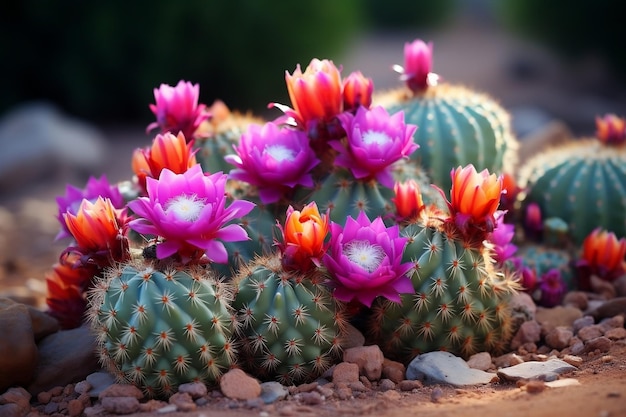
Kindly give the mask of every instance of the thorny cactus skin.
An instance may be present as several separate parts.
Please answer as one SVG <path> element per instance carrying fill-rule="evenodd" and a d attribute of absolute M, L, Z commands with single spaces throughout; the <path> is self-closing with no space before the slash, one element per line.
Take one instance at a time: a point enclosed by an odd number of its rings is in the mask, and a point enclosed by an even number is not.
<path fill-rule="evenodd" d="M 380 104 L 392 114 L 400 111 L 404 112 L 406 122 L 418 126 L 413 140 L 421 147 L 411 155 L 411 159 L 422 166 L 434 183 L 446 191 L 451 185 L 449 173 L 452 168 L 472 164 L 479 170 L 487 169 L 491 172 L 502 173 L 512 171 L 516 163 L 517 141 L 512 132 L 509 113 L 490 96 L 459 85 L 442 83 L 414 93 L 405 88 L 374 95 L 373 104 Z"/>
<path fill-rule="evenodd" d="M 527 190 L 522 199 L 523 205 L 538 204 L 543 218 L 558 217 L 565 221 L 569 227 L 569 234 L 573 242 L 578 245 L 598 226 L 612 231 L 619 237 L 626 237 L 626 149 L 626 144 L 609 145 L 595 138 L 575 140 L 562 144 L 557 148 L 548 149 L 529 159 L 519 171 L 519 185 Z"/>
<path fill-rule="evenodd" d="M 431 221 L 428 225 L 414 223 L 403 229 L 402 234 L 410 238 L 402 260 L 413 262 L 414 268 L 411 277 L 416 294 L 402 294 L 400 304 L 380 299 L 373 304 L 369 327 L 373 341 L 379 345 L 386 357 L 408 364 L 416 355 L 431 351 L 444 350 L 467 358 L 474 353 L 484 351 L 499 353 L 504 351 L 512 332 L 508 301 L 517 288 L 515 281 L 495 271 L 486 248 L 469 247 L 457 236 L 446 232 Z"/>
<path fill-rule="evenodd" d="M 232 289 L 201 267 L 189 267 L 185 269 L 156 269 L 152 264 L 135 262 L 108 269 L 101 280 L 90 293 L 88 315 L 92 328 L 96 332 L 101 364 L 124 383 L 131 383 L 141 388 L 149 397 L 167 397 L 176 391 L 178 384 L 197 381 L 212 383 L 235 363 L 237 352 L 233 337 L 234 326 L 233 313 L 229 306 L 232 298 Z"/>
<path fill-rule="evenodd" d="M 283 271 L 279 255 L 259 258 L 242 268 L 234 280 L 237 290 L 233 305 L 240 323 L 239 334 L 242 344 L 239 356 L 242 367 L 262 380 L 276 379 L 284 384 L 294 384 L 310 382 L 340 360 L 341 346 L 341 337 L 344 331 L 345 321 L 342 304 L 334 300 L 328 290 L 320 282 L 329 278 L 318 269 L 305 273 Z"/>

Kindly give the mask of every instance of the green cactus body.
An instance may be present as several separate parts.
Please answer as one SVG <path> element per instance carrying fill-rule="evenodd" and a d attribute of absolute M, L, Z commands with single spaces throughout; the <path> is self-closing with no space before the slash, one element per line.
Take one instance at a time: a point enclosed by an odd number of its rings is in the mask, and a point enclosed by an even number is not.
<path fill-rule="evenodd" d="M 464 87 L 442 83 L 440 85 L 428 87 L 423 93 L 412 95 L 405 89 L 396 90 L 375 97 L 374 102 L 385 107 L 389 113 L 404 112 L 405 122 L 419 126 L 413 138 L 420 148 L 412 154 L 411 158 L 424 168 L 434 183 L 444 190 L 449 190 L 451 186 L 450 172 L 453 168 L 472 164 L 479 170 L 487 169 L 493 173 L 513 172 L 517 151 L 517 142 L 513 135 L 509 115 L 498 103 L 489 96 Z"/>
<path fill-rule="evenodd" d="M 224 156 L 236 153 L 232 145 L 238 145 L 241 136 L 250 124 L 261 124 L 265 123 L 263 119 L 255 117 L 251 115 L 245 115 L 237 113 L 230 113 L 225 118 L 210 124 L 208 128 L 203 129 L 200 136 L 194 144 L 194 148 L 197 149 L 196 158 L 201 165 L 204 172 L 214 173 L 221 172 L 228 173 L 235 167 L 224 160 Z"/>
<path fill-rule="evenodd" d="M 587 235 L 598 227 L 611 231 L 619 237 L 626 237 L 626 150 L 626 145 L 618 146 L 606 145 L 595 139 L 577 140 L 543 152 L 529 159 L 520 170 L 520 186 L 528 190 L 523 200 L 523 204 L 537 203 L 544 218 L 557 217 L 565 221 L 569 228 L 569 234 L 575 244 L 581 244 Z"/>
<path fill-rule="evenodd" d="M 416 294 L 401 294 L 401 304 L 378 298 L 373 305 L 369 328 L 374 341 L 378 343 L 386 357 L 407 363 L 420 353 L 443 350 L 466 357 L 481 351 L 500 353 L 505 349 L 511 335 L 510 309 L 508 301 L 518 287 L 514 281 L 494 270 L 490 258 L 484 254 L 486 249 L 472 248 L 437 227 L 424 227 L 418 224 L 412 224 L 403 229 L 402 234 L 410 238 L 403 257 L 405 262 L 413 262 L 415 266 L 411 277 Z"/>
<path fill-rule="evenodd" d="M 375 180 L 367 181 L 360 181 L 353 178 L 347 171 L 339 169 L 329 175 L 313 190 L 301 190 L 296 201 L 304 201 L 305 204 L 312 201 L 316 202 L 320 210 L 330 210 L 330 220 L 343 225 L 348 215 L 356 218 L 361 211 L 365 212 L 370 219 L 380 216 L 385 218 L 393 214 L 393 205 L 391 201 L 393 190 L 378 184 Z"/>
<path fill-rule="evenodd" d="M 552 269 L 558 269 L 569 290 L 573 290 L 577 289 L 575 269 L 572 267 L 573 259 L 571 252 L 567 250 L 553 247 L 549 247 L 542 245 L 526 245 L 519 248 L 517 256 L 522 257 L 523 263 L 526 266 L 534 269 L 538 279 L 547 272 Z"/>
<path fill-rule="evenodd" d="M 340 338 L 344 328 L 343 305 L 335 301 L 327 289 L 319 283 L 324 277 L 318 270 L 305 275 L 283 272 L 279 256 L 271 256 L 257 259 L 242 269 L 234 281 L 238 289 L 233 304 L 241 324 L 239 331 L 243 345 L 239 357 L 244 368 L 262 380 L 276 379 L 285 384 L 306 383 L 321 375 L 328 368 L 340 360 Z"/>
<path fill-rule="evenodd" d="M 122 382 L 135 384 L 151 397 L 162 397 L 171 395 L 179 384 L 196 381 L 212 383 L 235 362 L 236 350 L 232 335 L 234 330 L 233 313 L 229 306 L 232 296 L 232 289 L 203 269 L 175 270 L 156 270 L 149 263 L 143 264 L 129 264 L 107 270 L 105 276 L 90 293 L 88 314 L 92 327 L 97 335 L 101 363 Z"/>

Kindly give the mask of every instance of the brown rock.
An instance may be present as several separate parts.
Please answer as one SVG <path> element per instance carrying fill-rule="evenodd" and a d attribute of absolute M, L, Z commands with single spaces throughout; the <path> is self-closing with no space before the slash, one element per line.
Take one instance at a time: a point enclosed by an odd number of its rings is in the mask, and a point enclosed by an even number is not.
<path fill-rule="evenodd" d="M 570 328 L 558 326 L 546 334 L 545 339 L 546 344 L 551 348 L 561 350 L 569 346 L 570 341 L 573 336 L 573 332 Z"/>
<path fill-rule="evenodd" d="M 335 366 L 332 375 L 332 381 L 336 384 L 343 383 L 350 384 L 348 383 L 359 381 L 359 367 L 356 363 L 341 362 Z"/>
<path fill-rule="evenodd" d="M 0 298 L 0 327 L 3 335 L 0 339 L 0 392 L 4 392 L 7 388 L 17 385 L 27 385 L 33 379 L 38 359 L 38 352 L 34 336 L 31 317 L 27 306 L 13 301 L 7 298 Z"/>
<path fill-rule="evenodd" d="M 112 384 L 103 390 L 99 395 L 99 400 L 108 397 L 133 397 L 139 400 L 141 400 L 144 396 L 143 392 L 137 387 L 133 385 L 129 384 Z"/>
<path fill-rule="evenodd" d="M 133 397 L 106 397 L 101 400 L 102 406 L 107 412 L 117 414 L 130 414 L 138 411 L 140 407 L 140 404 L 137 398 Z"/>
<path fill-rule="evenodd" d="M 382 371 L 382 377 L 392 381 L 396 384 L 405 379 L 405 373 L 406 369 L 405 365 L 399 362 L 393 361 L 385 358 L 383 362 Z"/>
<path fill-rule="evenodd" d="M 192 398 L 190 394 L 178 392 L 174 394 L 168 399 L 170 404 L 176 405 L 178 411 L 188 412 L 189 411 L 194 411 L 197 407 Z"/>
<path fill-rule="evenodd" d="M 531 342 L 533 343 L 539 341 L 541 336 L 541 327 L 536 321 L 532 320 L 533 321 L 527 321 L 522 324 L 513 338 L 510 343 L 511 349 L 515 350 L 527 343 Z"/>
<path fill-rule="evenodd" d="M 558 306 L 553 308 L 537 307 L 536 319 L 542 327 L 545 334 L 557 326 L 572 327 L 573 322 L 577 319 L 582 317 L 582 312 L 577 308 L 569 306 Z"/>
<path fill-rule="evenodd" d="M 249 376 L 240 369 L 231 369 L 220 378 L 220 390 L 227 398 L 246 400 L 253 399 L 259 397 L 261 393 L 261 386 L 258 380 Z"/>
<path fill-rule="evenodd" d="M 32 306 L 27 306 L 31 318 L 35 340 L 37 342 L 38 342 L 45 337 L 60 330 L 60 326 L 58 321 L 53 317 L 46 313 Z"/>
<path fill-rule="evenodd" d="M 378 345 L 365 346 L 355 347 L 344 350 L 343 361 L 357 364 L 359 368 L 359 373 L 371 381 L 375 381 L 381 379 L 382 369 L 384 358 L 383 353 Z"/>

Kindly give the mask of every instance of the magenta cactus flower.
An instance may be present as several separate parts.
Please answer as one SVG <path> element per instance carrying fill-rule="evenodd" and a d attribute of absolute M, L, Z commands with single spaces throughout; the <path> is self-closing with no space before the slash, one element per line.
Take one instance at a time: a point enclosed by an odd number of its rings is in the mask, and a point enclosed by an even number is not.
<path fill-rule="evenodd" d="M 237 180 L 245 181 L 258 187 L 259 195 L 262 202 L 266 204 L 278 201 L 288 192 L 298 185 L 313 187 L 311 169 L 320 163 L 309 144 L 309 140 L 305 132 L 287 127 L 281 127 L 272 121 L 263 125 L 251 124 L 246 132 L 242 134 L 238 146 L 233 146 L 237 153 L 224 157 L 227 162 L 232 164 L 237 168 L 230 171 L 230 177 Z"/>
<path fill-rule="evenodd" d="M 432 66 L 433 42 L 426 43 L 419 39 L 417 39 L 412 42 L 405 43 L 404 50 L 404 67 L 397 65 L 393 68 L 401 74 L 400 80 L 405 82 L 409 89 L 414 92 L 419 92 L 427 89 L 429 85 L 436 85 L 438 76 L 431 72 Z"/>
<path fill-rule="evenodd" d="M 404 113 L 400 111 L 390 116 L 382 106 L 376 106 L 370 109 L 361 106 L 354 115 L 346 111 L 338 116 L 347 135 L 346 140 L 337 140 L 329 141 L 329 145 L 338 152 L 335 164 L 349 169 L 356 179 L 367 180 L 375 179 L 383 185 L 390 188 L 394 188 L 394 181 L 391 171 L 391 165 L 403 158 L 407 158 L 420 146 L 413 141 L 413 135 L 418 127 L 414 125 L 404 123 Z"/>
<path fill-rule="evenodd" d="M 169 132 L 176 136 L 181 131 L 188 142 L 194 138 L 194 134 L 202 122 L 210 118 L 210 114 L 207 110 L 205 104 L 199 104 L 199 84 L 194 84 L 180 80 L 178 84 L 174 87 L 166 84 L 161 84 L 159 88 L 154 90 L 154 95 L 156 104 L 150 104 L 149 107 L 156 117 L 158 119 L 146 127 L 148 132 L 159 127 L 161 133 L 165 133 Z"/>
<path fill-rule="evenodd" d="M 506 211 L 497 211 L 495 216 L 496 220 L 496 225 L 493 231 L 489 234 L 488 239 L 494 246 L 493 253 L 494 260 L 500 265 L 504 264 L 517 251 L 517 247 L 515 244 L 511 243 L 515 234 L 515 226 L 504 222 Z"/>
<path fill-rule="evenodd" d="M 227 175 L 220 172 L 206 176 L 198 163 L 181 174 L 176 174 L 168 169 L 163 169 L 158 179 L 147 178 L 147 197 L 141 197 L 127 204 L 138 217 L 130 222 L 129 226 L 139 233 L 158 237 L 156 252 L 157 258 L 162 259 L 177 254 L 184 263 L 198 260 L 205 254 L 210 261 L 220 263 L 228 263 L 228 254 L 222 242 L 242 241 L 249 238 L 246 232 L 240 225 L 229 222 L 247 215 L 253 208 L 255 203 L 243 200 L 235 200 L 226 208 L 227 201 L 225 190 Z"/>
<path fill-rule="evenodd" d="M 94 203 L 99 197 L 108 198 L 115 209 L 122 209 L 125 205 L 124 199 L 117 186 L 110 184 L 105 174 L 98 179 L 91 176 L 88 180 L 84 190 L 68 184 L 66 187 L 66 194 L 56 198 L 58 209 L 58 213 L 57 217 L 61 225 L 61 229 L 55 238 L 57 240 L 72 236 L 65 222 L 64 215 L 68 213 L 74 215 L 76 215 L 81 204 L 84 199 Z"/>
<path fill-rule="evenodd" d="M 355 300 L 369 307 L 377 296 L 382 296 L 394 302 L 400 302 L 400 293 L 413 293 L 414 289 L 408 274 L 412 267 L 412 263 L 401 263 L 403 252 L 408 240 L 404 237 L 400 237 L 399 226 L 395 225 L 387 228 L 380 217 L 370 221 L 365 212 L 360 212 L 356 220 L 349 216 L 344 227 L 336 223 L 331 223 L 331 237 L 328 250 L 323 258 L 323 264 L 333 278 L 334 296 L 339 300 L 347 302 Z"/>
<path fill-rule="evenodd" d="M 561 275 L 561 273 L 559 269 L 554 268 L 549 270 L 540 277 L 539 282 L 540 295 L 539 304 L 545 307 L 553 307 L 561 304 L 567 290 L 567 286 Z"/>

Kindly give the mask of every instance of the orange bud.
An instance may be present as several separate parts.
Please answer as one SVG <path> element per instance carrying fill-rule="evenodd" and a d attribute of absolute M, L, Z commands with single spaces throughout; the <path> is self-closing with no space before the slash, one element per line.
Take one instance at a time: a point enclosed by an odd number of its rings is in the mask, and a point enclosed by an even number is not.
<path fill-rule="evenodd" d="M 308 270 L 313 264 L 318 263 L 325 252 L 325 241 L 329 228 L 329 218 L 328 214 L 321 215 L 315 202 L 311 202 L 300 211 L 295 210 L 290 206 L 288 210 L 284 228 L 283 229 L 283 250 L 284 264 L 287 263 L 287 266 L 304 271 Z"/>

